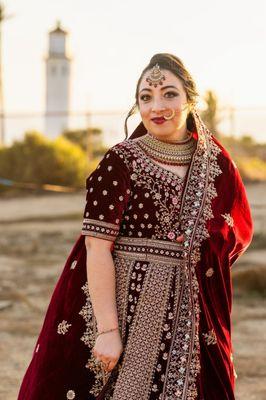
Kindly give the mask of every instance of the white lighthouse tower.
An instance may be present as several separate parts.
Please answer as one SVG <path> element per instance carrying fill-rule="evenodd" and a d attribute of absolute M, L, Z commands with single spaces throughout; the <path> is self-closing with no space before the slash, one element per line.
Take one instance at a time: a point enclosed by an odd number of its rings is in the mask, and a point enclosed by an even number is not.
<path fill-rule="evenodd" d="M 45 59 L 46 65 L 46 104 L 45 127 L 45 133 L 49 138 L 53 139 L 62 133 L 62 131 L 68 128 L 70 100 L 71 59 L 67 53 L 67 32 L 61 28 L 60 21 L 58 21 L 55 29 L 49 32 L 49 46 L 48 55 Z"/>

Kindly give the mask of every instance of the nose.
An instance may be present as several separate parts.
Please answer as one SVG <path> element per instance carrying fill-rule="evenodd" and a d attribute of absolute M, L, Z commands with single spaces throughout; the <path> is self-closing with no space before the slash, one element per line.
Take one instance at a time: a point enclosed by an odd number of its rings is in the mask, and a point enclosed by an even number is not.
<path fill-rule="evenodd" d="M 150 109 L 154 112 L 160 112 L 166 109 L 162 100 L 158 98 L 159 99 L 155 99 L 153 100 L 152 109 Z"/>

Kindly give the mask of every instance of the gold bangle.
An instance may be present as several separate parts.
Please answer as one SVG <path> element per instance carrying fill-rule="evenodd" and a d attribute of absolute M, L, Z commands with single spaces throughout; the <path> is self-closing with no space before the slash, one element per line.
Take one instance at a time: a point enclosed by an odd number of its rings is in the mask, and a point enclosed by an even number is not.
<path fill-rule="evenodd" d="M 117 328 L 113 328 L 105 331 L 99 332 L 98 332 L 96 336 L 97 337 L 102 334 L 106 333 L 119 329 L 119 327 L 115 327 Z"/>

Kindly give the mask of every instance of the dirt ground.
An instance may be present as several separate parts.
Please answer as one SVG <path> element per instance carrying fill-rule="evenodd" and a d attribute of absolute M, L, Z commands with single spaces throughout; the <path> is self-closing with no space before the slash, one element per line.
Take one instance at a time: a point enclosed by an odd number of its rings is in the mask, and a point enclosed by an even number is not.
<path fill-rule="evenodd" d="M 78 194 L 65 194 L 34 196 L 8 199 L 0 199 L 0 269 L 1 273 L 0 294 L 0 357 L 1 361 L 0 382 L 0 399 L 15 400 L 23 376 L 31 358 L 35 343 L 43 322 L 43 318 L 56 282 L 63 268 L 67 257 L 80 233 L 85 197 L 85 192 Z M 265 349 L 266 327 L 266 298 L 246 292 L 243 296 L 235 295 L 232 312 L 234 356 L 235 368 L 238 375 L 236 387 L 236 400 L 266 400 L 266 353 Z M 255 185 L 248 187 L 248 193 L 252 206 L 257 232 L 266 230 L 266 215 L 265 208 L 261 203 L 265 186 Z M 234 268 L 235 274 L 242 269 L 265 268 L 266 250 L 253 250 L 246 253 Z"/>

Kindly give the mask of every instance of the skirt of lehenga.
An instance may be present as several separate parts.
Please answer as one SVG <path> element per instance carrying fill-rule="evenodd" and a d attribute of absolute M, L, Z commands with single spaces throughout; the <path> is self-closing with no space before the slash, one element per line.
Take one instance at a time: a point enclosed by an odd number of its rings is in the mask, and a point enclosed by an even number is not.
<path fill-rule="evenodd" d="M 96 363 L 91 351 L 94 344 L 97 327 L 89 294 L 86 270 L 86 251 L 84 238 L 82 234 L 74 246 L 55 288 L 28 368 L 21 385 L 18 400 L 99 399 L 128 400 L 137 399 L 146 400 L 165 399 L 178 393 L 178 383 L 186 369 L 182 367 L 187 349 L 180 350 L 180 343 L 184 344 L 191 328 L 188 323 L 187 306 L 189 295 L 186 285 L 186 276 L 181 257 L 182 249 L 180 244 L 160 240 L 126 237 L 118 237 L 114 243 L 113 256 L 116 280 L 116 297 L 120 331 L 124 349 L 116 366 L 111 372 L 107 373 Z"/>

